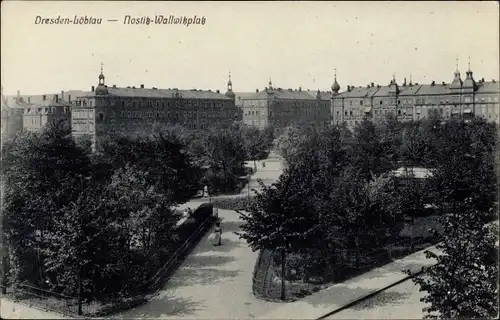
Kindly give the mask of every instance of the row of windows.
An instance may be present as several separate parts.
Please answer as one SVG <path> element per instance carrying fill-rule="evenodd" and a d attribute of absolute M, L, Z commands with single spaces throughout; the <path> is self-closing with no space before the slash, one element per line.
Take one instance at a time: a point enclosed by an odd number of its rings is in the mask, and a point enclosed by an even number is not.
<path fill-rule="evenodd" d="M 229 111 L 209 111 L 205 112 L 187 111 L 182 112 L 178 111 L 161 111 L 157 112 L 149 111 L 122 111 L 120 114 L 122 118 L 169 118 L 174 117 L 179 118 L 180 115 L 183 114 L 184 118 L 194 118 L 198 115 L 203 118 L 226 117 L 237 116 L 237 114 Z"/>
<path fill-rule="evenodd" d="M 83 123 L 72 123 L 72 131 L 83 132 L 93 132 L 94 130 L 94 126 L 93 124 Z"/>
<path fill-rule="evenodd" d="M 121 105 L 122 108 L 129 107 L 149 107 L 151 108 L 155 106 L 158 108 L 179 107 L 185 107 L 189 108 L 193 107 L 212 108 L 233 107 L 231 102 L 207 100 L 202 100 L 188 99 L 186 100 L 154 100 L 144 101 L 146 100 L 139 101 L 135 100 L 129 101 L 122 100 L 117 102 Z M 110 105 L 114 106 L 118 103 L 116 102 L 118 101 L 112 100 Z"/>
<path fill-rule="evenodd" d="M 93 116 L 93 111 L 91 110 L 74 110 L 72 113 L 72 118 L 84 118 L 84 119 L 88 118 L 92 118 Z"/>
<path fill-rule="evenodd" d="M 439 104 L 460 103 L 460 96 L 454 96 L 452 97 L 446 97 L 444 100 L 443 97 L 439 97 L 416 98 L 415 101 L 416 104 L 427 104 L 425 103 L 434 104 Z M 497 102 L 499 97 L 495 96 L 476 96 L 475 99 L 476 102 Z M 375 103 L 380 105 L 389 104 L 394 105 L 396 103 L 396 99 L 387 99 L 383 100 L 376 100 Z M 413 104 L 413 98 L 408 99 L 398 99 L 397 104 Z M 349 100 L 349 105 L 353 106 L 353 103 L 360 105 L 364 105 L 364 100 Z M 471 102 L 471 97 L 464 97 L 463 100 L 466 104 Z M 334 105 L 341 106 L 342 104 L 340 100 L 334 100 Z"/>
<path fill-rule="evenodd" d="M 92 107 L 93 105 L 93 100 L 89 99 L 90 100 L 84 99 L 82 100 L 77 100 L 73 103 L 77 106 L 87 106 Z"/>
<path fill-rule="evenodd" d="M 349 112 L 347 111 L 344 112 L 344 116 L 348 117 L 358 117 L 364 115 L 356 109 L 354 113 L 351 109 Z M 482 113 L 482 117 L 486 118 L 487 115 L 491 120 L 491 117 L 494 112 L 493 108 L 490 113 L 488 109 L 484 109 L 483 112 L 479 111 L 481 110 L 476 110 L 478 115 Z M 385 110 L 376 110 L 374 111 L 375 115 L 381 115 L 394 114 L 393 110 L 389 110 L 383 109 Z M 411 116 L 411 113 L 407 114 L 406 110 L 397 110 L 397 115 L 400 116 Z M 450 114 L 450 110 L 446 110 L 446 114 L 445 114 L 445 110 L 442 108 L 438 108 L 440 109 L 436 109 L 440 115 L 447 115 Z M 416 115 L 420 115 L 421 111 L 420 109 L 416 109 Z M 340 112 L 338 110 L 336 114 L 337 116 L 337 120 L 340 116 Z M 459 112 L 456 112 L 452 111 L 451 114 L 459 114 Z M 422 109 L 422 111 L 427 111 L 424 109 Z"/>

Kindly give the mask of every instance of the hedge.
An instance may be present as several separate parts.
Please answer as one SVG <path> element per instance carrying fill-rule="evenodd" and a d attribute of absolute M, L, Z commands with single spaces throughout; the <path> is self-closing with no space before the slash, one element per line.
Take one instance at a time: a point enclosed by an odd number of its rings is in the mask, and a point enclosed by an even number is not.
<path fill-rule="evenodd" d="M 247 210 L 248 205 L 250 200 L 250 202 L 256 201 L 254 196 L 249 197 L 245 196 L 238 196 L 240 197 L 221 198 L 213 199 L 212 202 L 213 206 L 219 208 L 219 209 L 232 210 Z"/>

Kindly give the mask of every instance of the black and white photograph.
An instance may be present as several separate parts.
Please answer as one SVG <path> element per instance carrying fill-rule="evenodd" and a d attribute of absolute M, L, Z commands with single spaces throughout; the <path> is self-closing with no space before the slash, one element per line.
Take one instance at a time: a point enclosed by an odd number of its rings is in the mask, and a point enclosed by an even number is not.
<path fill-rule="evenodd" d="M 27 1 L 1 1 L 0 307 L 0 319 L 177 319 L 181 320 L 420 319 L 499 319 L 499 288 L 500 66 L 500 4 L 496 1 Z"/>

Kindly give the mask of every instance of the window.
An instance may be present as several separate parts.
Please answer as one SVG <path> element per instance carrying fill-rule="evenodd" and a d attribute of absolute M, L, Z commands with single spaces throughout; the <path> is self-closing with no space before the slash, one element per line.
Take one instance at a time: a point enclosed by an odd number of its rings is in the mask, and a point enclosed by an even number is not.
<path fill-rule="evenodd" d="M 379 103 L 381 106 L 383 104 L 382 100 L 380 100 Z"/>
<path fill-rule="evenodd" d="M 401 115 L 401 110 L 398 110 L 398 115 Z M 399 102 L 399 101 L 398 100 L 398 102 Z"/>
<path fill-rule="evenodd" d="M 347 116 L 347 111 L 345 111 L 345 116 Z"/>
<path fill-rule="evenodd" d="M 360 101 L 360 105 L 363 105 L 363 101 L 361 99 Z"/>
<path fill-rule="evenodd" d="M 122 102 L 122 108 L 126 107 L 125 106 L 125 102 L 123 100 Z"/>
<path fill-rule="evenodd" d="M 352 107 L 352 101 L 349 101 L 349 103 Z"/>
<path fill-rule="evenodd" d="M 103 113 L 99 113 L 99 120 L 101 123 L 104 119 L 104 117 Z"/>
<path fill-rule="evenodd" d="M 349 113 L 350 113 L 350 116 L 354 116 L 353 115 L 352 109 Z"/>

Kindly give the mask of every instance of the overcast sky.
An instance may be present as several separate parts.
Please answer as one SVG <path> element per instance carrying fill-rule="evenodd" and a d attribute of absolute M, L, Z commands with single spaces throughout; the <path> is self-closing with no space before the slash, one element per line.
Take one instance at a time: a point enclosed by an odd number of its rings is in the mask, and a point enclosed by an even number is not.
<path fill-rule="evenodd" d="M 283 88 L 296 88 L 328 90 L 334 81 L 334 68 L 343 91 L 347 85 L 365 86 L 371 82 L 387 85 L 395 73 L 398 83 L 412 74 L 413 82 L 426 83 L 452 80 L 457 58 L 464 78 L 469 55 L 476 79 L 499 79 L 499 8 L 496 2 L 238 2 L 97 2 L 1 1 L 1 80 L 5 94 L 15 94 L 18 89 L 23 94 L 53 93 L 62 90 L 87 90 L 96 83 L 102 60 L 107 85 L 131 86 L 143 84 L 147 87 L 225 90 L 228 74 L 231 70 L 234 91 L 243 92 L 265 87 L 271 77 L 274 84 Z M 136 17 L 160 15 L 203 16 L 207 19 L 205 25 L 123 25 L 123 18 L 128 14 Z M 91 16 L 103 19 L 103 25 L 35 25 L 37 15 L 45 17 Z M 119 22 L 105 22 L 116 18 Z"/>

